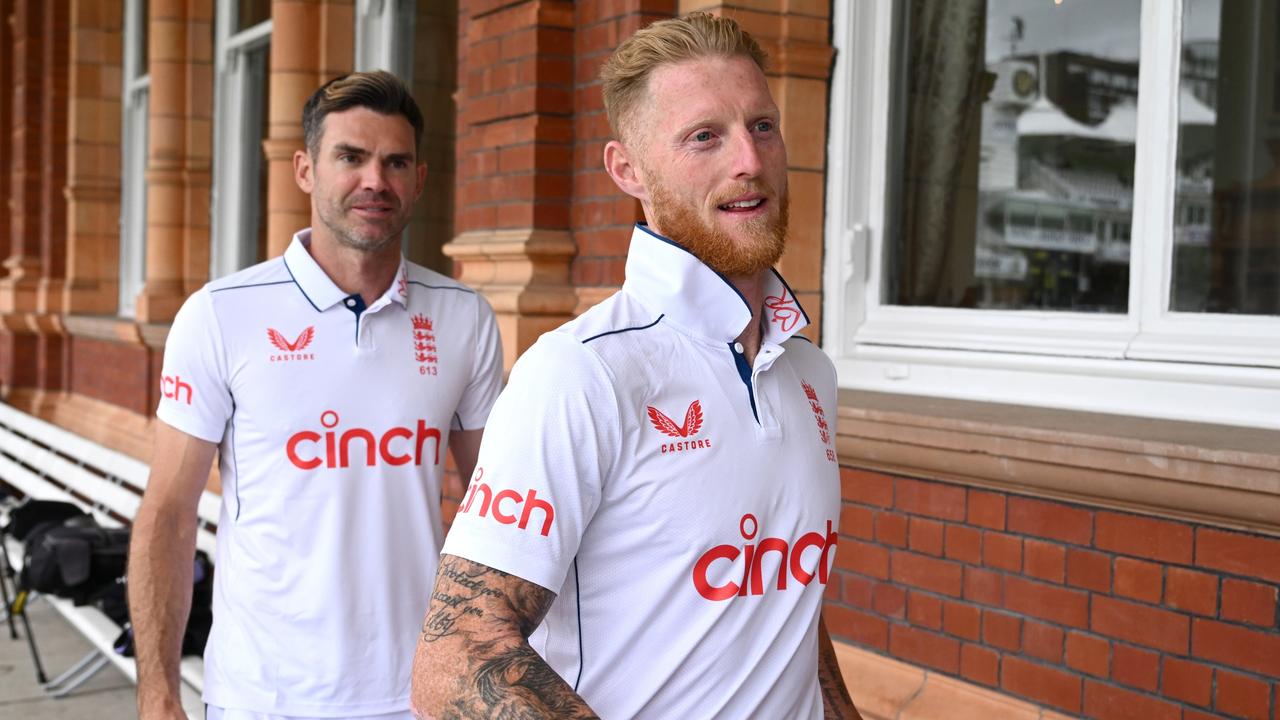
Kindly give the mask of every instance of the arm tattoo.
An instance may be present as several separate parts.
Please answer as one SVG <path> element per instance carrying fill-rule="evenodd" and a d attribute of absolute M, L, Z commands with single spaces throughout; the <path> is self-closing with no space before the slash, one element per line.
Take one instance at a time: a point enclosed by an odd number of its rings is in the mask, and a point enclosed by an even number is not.
<path fill-rule="evenodd" d="M 862 720 L 856 708 L 840 673 L 838 659 L 824 624 L 820 624 L 818 673 L 820 687 L 824 703 L 824 720 Z"/>
<path fill-rule="evenodd" d="M 528 645 L 527 638 L 545 616 L 556 596 L 551 591 L 503 572 L 455 556 L 442 555 L 432 601 L 422 628 L 422 643 L 429 653 L 431 645 L 448 643 L 450 662 L 455 663 L 445 706 L 440 713 L 441 720 L 469 718 L 507 718 L 514 720 L 557 718 L 598 718 L 572 688 Z"/>

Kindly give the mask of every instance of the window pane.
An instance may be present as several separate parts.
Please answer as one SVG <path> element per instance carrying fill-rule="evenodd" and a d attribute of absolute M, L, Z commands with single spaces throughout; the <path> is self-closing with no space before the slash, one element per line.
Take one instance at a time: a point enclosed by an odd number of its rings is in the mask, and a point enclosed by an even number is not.
<path fill-rule="evenodd" d="M 1126 313 L 1127 307 L 1138 76 L 1140 0 L 1066 0 L 1060 4 L 1014 0 L 911 0 L 904 13 L 898 38 L 903 49 L 897 125 L 903 129 L 897 152 L 899 179 L 892 208 L 885 301 L 901 305 Z"/>
<path fill-rule="evenodd" d="M 150 22 L 149 9 L 149 0 L 137 0 L 140 6 L 138 27 L 139 33 L 138 44 L 139 60 L 136 72 L 139 77 L 149 74 L 149 26 Z"/>
<path fill-rule="evenodd" d="M 271 18 L 271 0 L 237 0 L 237 11 L 235 32 L 243 31 Z"/>
<path fill-rule="evenodd" d="M 1184 11 L 1179 102 L 1179 130 L 1171 307 L 1172 311 L 1280 315 L 1280 44 L 1280 13 L 1274 0 L 1187 0 Z"/>

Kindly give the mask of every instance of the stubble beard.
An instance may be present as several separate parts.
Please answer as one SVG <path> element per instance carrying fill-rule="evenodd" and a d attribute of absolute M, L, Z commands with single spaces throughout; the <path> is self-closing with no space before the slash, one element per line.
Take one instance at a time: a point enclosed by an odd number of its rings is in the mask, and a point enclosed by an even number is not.
<path fill-rule="evenodd" d="M 350 199 L 345 205 L 326 205 L 320 214 L 320 219 L 333 237 L 342 246 L 362 252 L 375 254 L 386 249 L 398 241 L 408 223 L 409 216 L 389 218 L 393 230 L 385 235 L 368 235 L 357 232 L 349 222 L 345 222 L 346 213 L 357 204 L 366 200 L 386 198 L 359 197 Z"/>
<path fill-rule="evenodd" d="M 655 223 L 668 237 L 687 249 L 709 267 L 724 276 L 753 276 L 773 266 L 784 253 L 788 226 L 788 198 L 785 191 L 775 196 L 771 192 L 769 201 L 778 203 L 777 212 L 739 224 L 743 242 L 737 241 L 727 233 L 701 217 L 692 206 L 680 200 L 663 185 L 654 183 L 650 188 L 651 204 Z M 758 186 L 743 186 L 724 194 L 726 199 L 764 190 Z"/>

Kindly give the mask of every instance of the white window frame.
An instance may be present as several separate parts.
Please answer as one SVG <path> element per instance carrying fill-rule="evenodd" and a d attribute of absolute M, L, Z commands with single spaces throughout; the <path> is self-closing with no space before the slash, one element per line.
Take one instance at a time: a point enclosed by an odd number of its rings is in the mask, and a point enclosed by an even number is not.
<path fill-rule="evenodd" d="M 145 286 L 146 255 L 146 203 L 147 185 L 145 177 L 148 160 L 150 74 L 142 65 L 141 31 L 148 21 L 143 12 L 145 4 L 140 0 L 126 0 L 125 9 L 123 86 L 122 91 L 121 186 L 119 251 L 118 315 L 127 318 L 136 317 L 136 299 Z"/>
<path fill-rule="evenodd" d="M 356 0 L 355 69 L 359 71 L 386 70 L 396 75 L 407 85 L 412 86 L 412 62 L 417 0 Z"/>
<path fill-rule="evenodd" d="M 883 302 L 882 269 L 885 265 L 892 155 L 897 150 L 891 130 L 896 47 L 894 0 L 869 0 L 833 5 L 833 42 L 838 56 L 832 79 L 828 157 L 823 345 L 837 365 L 841 387 L 1280 429 L 1280 317 L 1172 312 L 1168 309 L 1174 247 L 1172 243 L 1180 61 L 1182 0 L 1144 0 L 1141 10 L 1138 121 L 1128 314 L 985 310 L 896 306 Z"/>
<path fill-rule="evenodd" d="M 253 264 L 257 259 L 259 217 L 268 210 L 259 206 L 261 163 L 265 162 L 261 140 L 258 136 L 261 114 L 268 111 L 264 90 L 265 74 L 258 78 L 253 71 L 251 54 L 262 52 L 270 43 L 272 20 L 266 20 L 239 32 L 232 32 L 237 24 L 237 8 L 234 2 L 218 0 L 216 4 L 215 31 L 215 119 L 211 231 L 210 278 L 218 278 Z M 264 72 L 270 73 L 269 62 Z"/>

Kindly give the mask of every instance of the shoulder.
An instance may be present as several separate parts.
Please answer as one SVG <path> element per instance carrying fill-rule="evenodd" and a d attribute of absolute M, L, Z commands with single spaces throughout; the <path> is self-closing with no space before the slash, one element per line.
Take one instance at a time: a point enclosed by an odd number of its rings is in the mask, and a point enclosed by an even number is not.
<path fill-rule="evenodd" d="M 411 262 L 406 262 L 406 274 L 411 310 L 418 308 L 432 308 L 438 311 L 448 311 L 464 318 L 469 311 L 482 320 L 491 319 L 493 315 L 492 308 L 484 296 L 472 288 L 456 280 L 441 273 Z"/>
<path fill-rule="evenodd" d="M 826 353 L 805 337 L 797 335 L 783 342 L 787 358 L 793 368 L 803 376 L 810 383 L 817 386 L 824 391 L 824 395 L 835 393 L 837 386 L 836 370 L 833 361 Z"/>
<path fill-rule="evenodd" d="M 626 340 L 632 340 L 658 327 L 661 323 L 662 315 L 647 308 L 637 300 L 623 291 L 619 291 L 556 330 L 599 353 Z"/>
<path fill-rule="evenodd" d="M 421 289 L 466 295 L 479 296 L 475 290 L 458 281 L 443 274 L 412 262 L 406 261 L 406 269 L 407 281 L 410 286 Z"/>
<path fill-rule="evenodd" d="M 286 264 L 282 257 L 277 257 L 244 269 L 208 283 L 200 290 L 219 301 L 228 298 L 238 297 L 246 293 L 256 295 L 295 284 Z"/>

